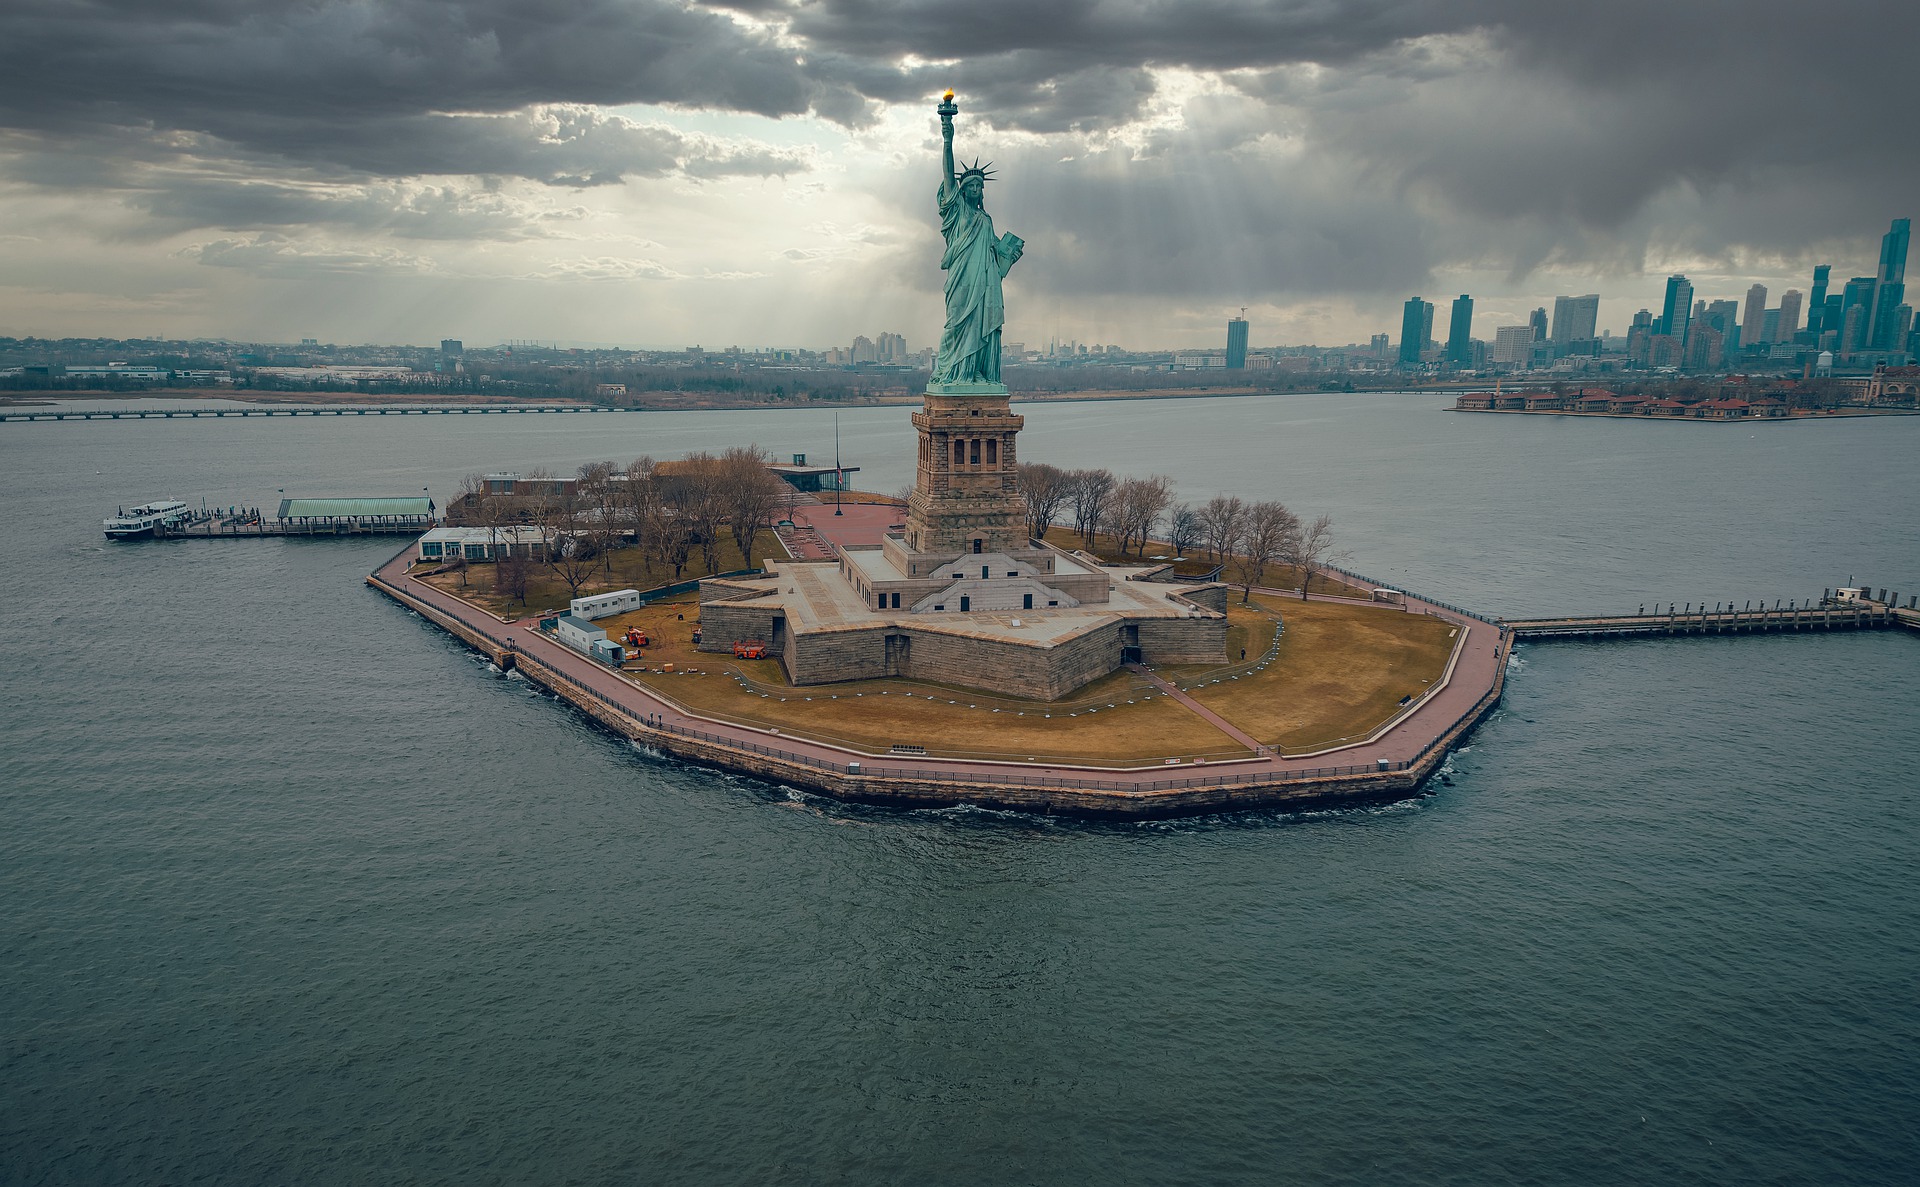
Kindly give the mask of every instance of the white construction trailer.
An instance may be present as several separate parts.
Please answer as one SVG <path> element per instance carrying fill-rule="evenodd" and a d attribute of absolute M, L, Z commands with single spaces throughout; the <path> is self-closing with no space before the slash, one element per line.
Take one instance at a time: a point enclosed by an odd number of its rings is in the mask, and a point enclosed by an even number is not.
<path fill-rule="evenodd" d="M 598 595 L 572 599 L 570 603 L 570 614 L 574 617 L 593 620 L 639 609 L 643 603 L 638 590 L 627 589 Z"/>

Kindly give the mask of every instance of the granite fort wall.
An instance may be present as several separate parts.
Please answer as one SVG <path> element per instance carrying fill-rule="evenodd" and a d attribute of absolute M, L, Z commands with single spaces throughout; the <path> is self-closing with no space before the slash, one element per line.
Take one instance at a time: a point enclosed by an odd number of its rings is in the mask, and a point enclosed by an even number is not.
<path fill-rule="evenodd" d="M 1144 662 L 1158 664 L 1204 663 L 1216 664 L 1224 662 L 1228 623 L 1226 619 L 1209 617 L 1192 619 L 1151 619 L 1137 620 L 1139 644 Z"/>

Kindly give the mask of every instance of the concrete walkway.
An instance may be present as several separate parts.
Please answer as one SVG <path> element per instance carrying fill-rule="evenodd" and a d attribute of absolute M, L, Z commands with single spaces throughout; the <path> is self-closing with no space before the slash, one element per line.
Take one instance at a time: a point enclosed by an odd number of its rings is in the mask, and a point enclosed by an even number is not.
<path fill-rule="evenodd" d="M 1376 739 L 1335 751 L 1290 758 L 1267 751 L 1259 758 L 1202 764 L 1119 769 L 914 756 L 866 755 L 848 749 L 686 713 L 637 684 L 538 633 L 534 620 L 508 624 L 409 575 L 411 548 L 376 570 L 375 578 L 507 650 L 524 654 L 637 721 L 696 732 L 761 753 L 788 754 L 803 762 L 840 768 L 857 761 L 866 775 L 1005 782 L 1034 778 L 1104 789 L 1157 789 L 1174 783 L 1207 784 L 1350 774 L 1377 769 L 1401 770 L 1428 757 L 1434 745 L 1482 707 L 1482 701 L 1498 686 L 1507 652 L 1498 628 L 1408 596 L 1407 613 L 1432 613 L 1469 631 L 1447 683 Z M 1256 746 L 1245 734 L 1222 725 L 1234 737 Z M 1313 600 L 1358 601 L 1315 596 Z M 1212 725 L 1218 719 L 1202 711 Z"/>

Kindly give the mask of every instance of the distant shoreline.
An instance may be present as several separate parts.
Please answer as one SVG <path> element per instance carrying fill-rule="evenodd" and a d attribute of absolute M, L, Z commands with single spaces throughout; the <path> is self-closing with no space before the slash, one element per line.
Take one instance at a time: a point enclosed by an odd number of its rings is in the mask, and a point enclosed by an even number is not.
<path fill-rule="evenodd" d="M 1722 425 L 1781 424 L 1821 420 L 1920 415 L 1920 409 L 1890 408 L 1852 408 L 1829 410 L 1812 410 L 1770 416 L 1706 417 L 1690 415 L 1666 415 L 1629 412 L 1596 412 L 1550 409 L 1467 409 L 1452 407 L 1449 411 L 1477 414 L 1621 419 L 1646 422 L 1715 424 Z"/>
<path fill-rule="evenodd" d="M 366 393 L 343 391 L 292 392 L 194 388 L 184 389 L 155 388 L 138 391 L 38 391 L 0 396 L 0 407 L 41 407 L 71 402 L 132 401 L 150 399 L 197 400 L 272 405 L 455 405 L 548 404 L 577 406 L 597 403 L 591 400 L 551 396 L 521 398 L 456 394 Z M 1350 391 L 1302 390 L 1272 391 L 1254 388 L 1177 388 L 1137 390 L 1109 389 L 1063 392 L 1013 392 L 1012 403 L 1040 403 L 1231 398 L 1270 396 L 1357 396 L 1421 394 L 1431 389 L 1436 394 L 1456 389 L 1381 388 Z M 743 410 L 769 411 L 810 410 L 920 405 L 924 394 L 917 392 L 818 401 L 713 399 L 648 400 L 646 394 L 678 395 L 682 393 L 645 393 L 628 403 L 608 406 L 661 412 Z"/>

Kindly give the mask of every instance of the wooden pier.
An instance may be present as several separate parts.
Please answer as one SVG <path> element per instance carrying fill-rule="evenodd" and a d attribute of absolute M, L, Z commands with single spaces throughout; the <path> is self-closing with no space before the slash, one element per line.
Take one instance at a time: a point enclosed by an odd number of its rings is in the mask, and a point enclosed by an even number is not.
<path fill-rule="evenodd" d="M 467 404 L 417 405 L 335 405 L 261 406 L 234 408 L 38 410 L 0 409 L 0 421 L 196 419 L 282 417 L 531 414 L 561 414 L 639 412 L 639 408 L 584 404 Z"/>
<path fill-rule="evenodd" d="M 385 535 L 420 535 L 438 525 L 436 520 L 410 522 L 407 517 L 395 517 L 327 522 L 297 519 L 260 518 L 256 519 L 217 517 L 157 530 L 156 539 L 257 539 L 273 537 L 323 537 Z"/>
<path fill-rule="evenodd" d="M 1789 633 L 1813 631 L 1907 629 L 1920 630 L 1920 610 L 1879 602 L 1836 603 L 1822 600 L 1824 604 L 1750 609 L 1696 609 L 1616 616 L 1601 615 L 1507 621 L 1504 625 L 1520 640 L 1594 640 L 1654 636 Z"/>

